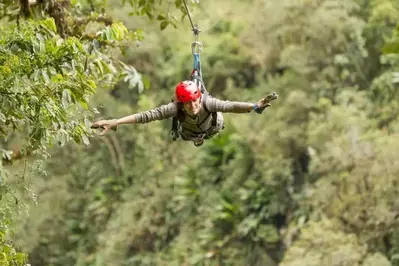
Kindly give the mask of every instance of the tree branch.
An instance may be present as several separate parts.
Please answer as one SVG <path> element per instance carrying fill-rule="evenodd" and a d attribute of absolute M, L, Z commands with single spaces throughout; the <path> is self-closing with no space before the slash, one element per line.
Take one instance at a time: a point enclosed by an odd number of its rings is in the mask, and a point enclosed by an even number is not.
<path fill-rule="evenodd" d="M 30 8 L 30 1 L 28 0 L 22 0 L 18 1 L 20 2 L 20 15 L 22 15 L 26 18 L 30 18 L 32 15 Z"/>

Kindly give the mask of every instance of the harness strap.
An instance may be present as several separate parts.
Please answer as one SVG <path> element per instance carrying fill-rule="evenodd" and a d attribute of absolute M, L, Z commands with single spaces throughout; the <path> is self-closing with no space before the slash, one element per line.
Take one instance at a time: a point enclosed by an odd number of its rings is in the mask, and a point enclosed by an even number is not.
<path fill-rule="evenodd" d="M 205 89 L 205 93 L 203 95 L 203 100 L 202 98 L 203 103 L 202 103 L 205 110 L 212 115 L 212 120 L 211 127 L 215 127 L 217 124 L 217 113 L 215 112 L 210 112 L 208 108 L 207 107 L 206 102 L 208 95 L 209 95 L 207 91 Z"/>

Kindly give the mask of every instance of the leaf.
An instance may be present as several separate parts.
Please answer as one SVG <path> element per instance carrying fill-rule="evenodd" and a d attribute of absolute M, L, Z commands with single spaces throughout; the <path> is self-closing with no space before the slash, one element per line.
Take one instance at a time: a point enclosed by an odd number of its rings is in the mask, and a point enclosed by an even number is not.
<path fill-rule="evenodd" d="M 91 144 L 90 143 L 90 140 L 89 139 L 86 135 L 82 135 L 82 139 L 84 144 L 87 145 Z"/>
<path fill-rule="evenodd" d="M 148 18 L 152 20 L 153 18 L 153 16 L 150 9 L 149 10 L 148 8 L 144 10 L 144 12 L 148 17 Z"/>
<path fill-rule="evenodd" d="M 0 111 L 0 122 L 1 122 L 5 123 L 6 119 L 5 115 Z"/>
<path fill-rule="evenodd" d="M 13 151 L 5 150 L 3 150 L 3 154 L 2 157 L 7 160 L 10 161 L 11 161 L 13 153 Z"/>
<path fill-rule="evenodd" d="M 106 36 L 105 40 L 112 40 L 112 34 L 110 28 L 107 28 L 105 31 L 105 38 Z"/>
<path fill-rule="evenodd" d="M 305 224 L 306 220 L 306 216 L 304 215 L 303 215 L 299 217 L 298 222 L 298 226 L 301 227 Z"/>
<path fill-rule="evenodd" d="M 107 64 L 104 60 L 100 60 L 102 61 L 98 61 L 101 63 L 103 70 L 105 70 L 106 73 L 111 73 L 111 69 L 109 65 L 110 64 Z"/>
<path fill-rule="evenodd" d="M 182 0 L 175 0 L 175 4 L 176 8 L 179 8 L 182 4 Z"/>
<path fill-rule="evenodd" d="M 162 21 L 160 25 L 160 29 L 163 30 L 169 25 L 169 21 L 165 20 L 163 21 Z"/>
<path fill-rule="evenodd" d="M 72 47 L 74 51 L 74 52 L 78 53 L 79 51 L 79 49 L 77 45 L 75 44 L 77 43 L 72 43 Z"/>
<path fill-rule="evenodd" d="M 138 93 L 140 94 L 144 91 L 144 87 L 142 82 L 140 80 L 138 83 Z"/>
<path fill-rule="evenodd" d="M 88 85 L 89 83 L 90 88 L 95 89 L 97 88 L 97 86 L 95 82 L 93 80 L 89 79 L 90 80 L 87 80 Z"/>
<path fill-rule="evenodd" d="M 128 80 L 128 88 L 131 89 L 135 87 L 136 83 L 134 79 L 130 78 Z"/>
<path fill-rule="evenodd" d="M 86 117 L 84 119 L 85 126 L 88 128 L 90 128 L 91 124 L 92 124 L 90 120 Z"/>
<path fill-rule="evenodd" d="M 398 84 L 399 82 L 399 72 L 395 72 L 391 75 L 393 76 L 392 81 L 392 83 Z"/>
<path fill-rule="evenodd" d="M 41 71 L 43 79 L 45 84 L 49 84 L 50 83 L 50 79 L 46 70 L 44 69 Z"/>
<path fill-rule="evenodd" d="M 71 62 L 71 67 L 74 72 L 76 72 L 76 67 L 77 63 L 76 60 L 73 59 Z"/>
<path fill-rule="evenodd" d="M 388 43 L 384 46 L 382 50 L 384 51 L 382 52 L 386 54 L 393 53 L 399 53 L 399 42 L 395 42 L 391 43 Z"/>
<path fill-rule="evenodd" d="M 16 261 L 20 264 L 21 264 L 21 265 L 25 263 L 27 258 L 27 255 L 22 253 L 18 252 L 15 256 Z"/>
<path fill-rule="evenodd" d="M 110 31 L 111 40 L 120 40 L 120 32 L 116 29 L 114 28 L 116 27 L 112 27 L 111 26 Z"/>
<path fill-rule="evenodd" d="M 92 42 L 92 45 L 95 50 L 99 49 L 101 45 L 99 41 L 96 39 L 95 38 Z"/>
<path fill-rule="evenodd" d="M 52 75 L 57 75 L 57 71 L 56 70 L 53 66 L 50 66 L 47 68 L 49 73 Z"/>
<path fill-rule="evenodd" d="M 39 53 L 40 51 L 40 45 L 38 41 L 32 41 L 32 46 L 34 54 L 35 53 Z"/>
<path fill-rule="evenodd" d="M 126 27 L 121 23 L 119 22 L 120 23 L 116 23 L 112 24 L 112 29 L 114 33 L 116 36 L 116 40 L 120 41 L 124 39 L 126 37 L 126 33 L 128 33 L 128 31 Z"/>
<path fill-rule="evenodd" d="M 93 63 L 97 66 L 97 70 L 99 71 L 100 75 L 103 75 L 104 73 L 103 67 L 102 63 L 98 60 Z"/>
<path fill-rule="evenodd" d="M 73 135 L 73 139 L 74 139 L 76 143 L 80 144 L 81 142 L 81 137 L 80 139 L 79 135 Z"/>
<path fill-rule="evenodd" d="M 175 22 L 171 20 L 170 22 L 172 26 L 176 29 L 177 29 L 177 26 Z"/>
<path fill-rule="evenodd" d="M 55 22 L 53 18 L 50 18 L 46 19 L 43 23 L 46 27 L 48 29 L 54 32 L 57 32 L 57 28 Z"/>
<path fill-rule="evenodd" d="M 246 180 L 244 184 L 244 187 L 251 189 L 256 189 L 260 186 L 259 185 L 255 180 L 249 179 L 250 180 Z"/>
<path fill-rule="evenodd" d="M 261 239 L 267 243 L 275 243 L 279 241 L 280 239 L 279 235 L 275 226 L 266 224 L 267 225 L 264 224 L 260 225 L 258 230 L 257 231 L 257 236 Z"/>
<path fill-rule="evenodd" d="M 39 33 L 36 33 L 36 37 L 39 41 L 43 42 L 45 39 L 43 35 Z"/>
<path fill-rule="evenodd" d="M 149 89 L 151 84 L 151 82 L 148 76 L 144 75 L 142 77 L 143 84 L 145 89 Z"/>
<path fill-rule="evenodd" d="M 221 199 L 221 203 L 225 209 L 230 210 L 232 212 L 234 212 L 236 208 L 235 207 L 234 205 L 230 203 L 223 199 Z"/>
<path fill-rule="evenodd" d="M 163 14 L 159 14 L 161 15 L 158 15 L 156 19 L 159 20 L 165 20 L 166 18 Z"/>
<path fill-rule="evenodd" d="M 42 54 L 43 53 L 46 51 L 45 42 L 44 41 L 40 41 L 39 44 L 39 50 Z"/>
<path fill-rule="evenodd" d="M 62 93 L 62 106 L 65 108 L 67 108 L 71 102 L 71 98 L 69 90 L 65 89 L 64 89 Z"/>
<path fill-rule="evenodd" d="M 58 40 L 57 38 L 56 45 L 57 46 L 62 46 L 64 43 L 64 39 L 60 38 Z"/>
<path fill-rule="evenodd" d="M 79 101 L 80 104 L 84 109 L 88 110 L 89 108 L 88 109 L 88 105 L 85 101 L 81 100 L 83 101 Z"/>

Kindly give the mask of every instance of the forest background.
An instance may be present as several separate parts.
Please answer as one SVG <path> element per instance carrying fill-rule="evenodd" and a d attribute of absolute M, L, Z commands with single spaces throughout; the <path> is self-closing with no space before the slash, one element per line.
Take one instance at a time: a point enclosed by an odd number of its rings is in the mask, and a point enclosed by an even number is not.
<path fill-rule="evenodd" d="M 2 159 L 0 163 L 0 265 L 60 266 L 149 265 L 375 266 L 399 265 L 399 155 L 399 25 L 399 2 L 395 0 L 218 0 L 187 1 L 194 22 L 201 27 L 200 40 L 204 45 L 201 57 L 204 80 L 209 92 L 219 99 L 254 102 L 274 90 L 280 96 L 264 114 L 225 114 L 226 128 L 221 134 L 198 148 L 188 142 L 172 141 L 170 134 L 171 121 L 159 121 L 143 125 L 120 126 L 118 130 L 100 138 L 89 128 L 92 122 L 101 118 L 114 118 L 150 109 L 169 102 L 176 83 L 189 77 L 193 61 L 190 44 L 194 40 L 182 1 L 96 0 L 3 0 L 0 4 L 0 126 Z"/>

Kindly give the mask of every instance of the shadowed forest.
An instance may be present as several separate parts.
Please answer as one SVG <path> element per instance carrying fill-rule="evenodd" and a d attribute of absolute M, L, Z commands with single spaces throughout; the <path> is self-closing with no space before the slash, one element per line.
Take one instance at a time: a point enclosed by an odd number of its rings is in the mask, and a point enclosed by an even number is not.
<path fill-rule="evenodd" d="M 0 5 L 0 214 L 0 265 L 9 266 L 190 266 L 399 266 L 399 1 L 390 0 L 186 0 L 192 20 L 201 30 L 199 38 L 203 45 L 201 56 L 203 79 L 210 94 L 222 100 L 254 102 L 274 91 L 280 96 L 265 113 L 224 114 L 226 129 L 197 148 L 191 142 L 173 141 L 170 132 L 172 120 L 155 121 L 147 124 L 124 125 L 102 137 L 91 126 L 96 120 L 118 118 L 154 108 L 170 102 L 177 83 L 190 77 L 193 65 L 191 46 L 194 38 L 183 0 L 1 0 Z"/>

